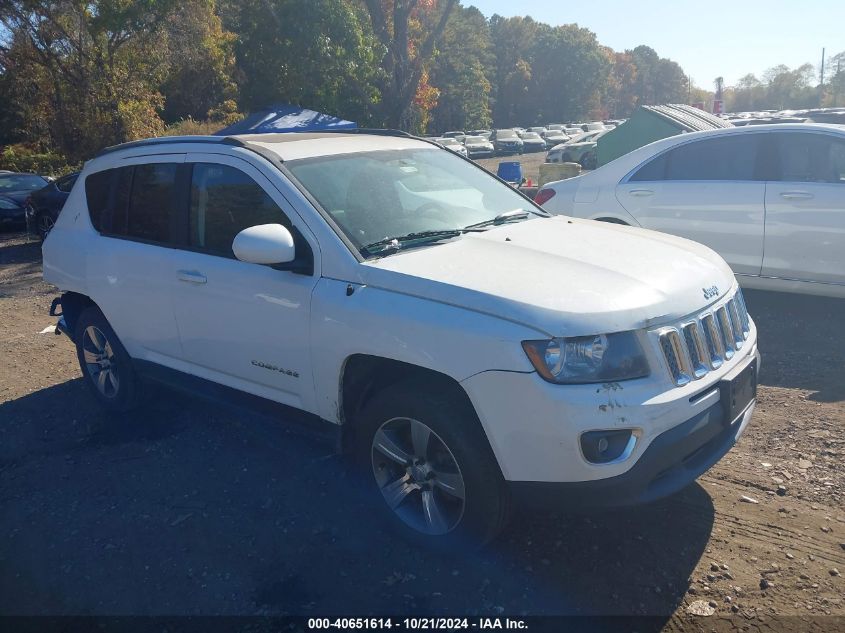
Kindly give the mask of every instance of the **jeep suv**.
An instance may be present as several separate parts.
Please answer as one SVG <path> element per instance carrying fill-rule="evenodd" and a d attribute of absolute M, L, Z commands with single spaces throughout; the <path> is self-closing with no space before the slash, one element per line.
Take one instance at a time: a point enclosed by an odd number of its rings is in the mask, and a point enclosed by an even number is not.
<path fill-rule="evenodd" d="M 744 431 L 754 410 L 758 361 L 756 330 L 728 265 L 710 249 L 677 237 L 586 220 L 550 216 L 517 191 L 465 159 L 424 140 L 393 134 L 351 132 L 153 139 L 110 148 L 87 163 L 43 249 L 45 279 L 64 291 L 54 304 L 59 329 L 74 341 L 82 373 L 95 399 L 116 413 L 137 405 L 146 381 L 164 382 L 216 397 L 277 407 L 282 417 L 301 409 L 309 422 L 332 429 L 363 471 L 374 502 L 405 533 L 439 546 L 487 542 L 503 527 L 512 500 L 569 506 L 643 503 L 682 489 L 718 461 Z"/>

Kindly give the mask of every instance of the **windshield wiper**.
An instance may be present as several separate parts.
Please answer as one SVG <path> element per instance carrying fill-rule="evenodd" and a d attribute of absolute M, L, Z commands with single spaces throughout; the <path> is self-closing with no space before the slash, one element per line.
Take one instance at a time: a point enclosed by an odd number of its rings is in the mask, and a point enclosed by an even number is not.
<path fill-rule="evenodd" d="M 467 226 L 464 230 L 470 230 L 485 227 L 499 225 L 516 220 L 521 220 L 527 218 L 529 214 L 529 210 L 521 209 L 515 209 L 501 213 L 491 219 Z"/>
<path fill-rule="evenodd" d="M 434 240 L 446 239 L 462 235 L 466 231 L 461 229 L 449 229 L 445 230 L 432 230 L 410 233 L 402 236 L 390 237 L 368 244 L 360 249 L 364 254 L 373 255 L 399 251 L 405 244 L 416 242 L 426 242 Z"/>

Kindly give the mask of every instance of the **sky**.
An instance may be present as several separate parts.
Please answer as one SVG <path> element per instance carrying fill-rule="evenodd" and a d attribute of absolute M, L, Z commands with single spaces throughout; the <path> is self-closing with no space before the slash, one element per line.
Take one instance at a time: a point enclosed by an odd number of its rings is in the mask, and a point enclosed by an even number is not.
<path fill-rule="evenodd" d="M 598 2 L 563 0 L 462 0 L 463 6 L 476 6 L 487 18 L 496 13 L 503 16 L 529 15 L 536 20 L 553 25 L 576 23 L 595 32 L 600 43 L 619 51 L 643 44 L 651 47 L 661 56 L 674 60 L 691 76 L 694 85 L 713 90 L 713 79 L 721 75 L 730 86 L 747 73 L 753 73 L 760 78 L 766 69 L 781 64 L 794 68 L 808 62 L 820 66 L 823 46 L 827 48 L 827 58 L 845 50 L 845 0 L 780 0 L 724 2 L 708 2 L 685 0 L 605 0 Z"/>

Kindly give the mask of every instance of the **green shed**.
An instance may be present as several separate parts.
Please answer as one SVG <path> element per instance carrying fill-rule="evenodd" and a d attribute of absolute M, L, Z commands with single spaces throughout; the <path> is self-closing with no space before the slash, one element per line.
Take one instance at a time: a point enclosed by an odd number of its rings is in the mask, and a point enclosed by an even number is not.
<path fill-rule="evenodd" d="M 639 106 L 626 122 L 598 138 L 597 147 L 597 164 L 600 166 L 649 143 L 682 133 L 720 128 L 732 127 L 731 123 L 695 107 L 679 104 L 652 106 Z"/>

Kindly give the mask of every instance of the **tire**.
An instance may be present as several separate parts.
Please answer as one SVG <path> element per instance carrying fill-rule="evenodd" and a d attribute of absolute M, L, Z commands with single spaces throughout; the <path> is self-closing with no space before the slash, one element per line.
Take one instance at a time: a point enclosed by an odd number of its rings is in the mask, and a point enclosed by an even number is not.
<path fill-rule="evenodd" d="M 47 236 L 54 225 L 54 219 L 47 213 L 44 212 L 36 214 L 35 218 L 35 230 L 42 244 L 44 242 Z"/>
<path fill-rule="evenodd" d="M 136 407 L 139 400 L 140 383 L 130 357 L 100 310 L 93 306 L 84 310 L 77 319 L 74 331 L 78 359 L 84 380 L 94 396 L 103 407 L 112 412 L 126 412 Z"/>
<path fill-rule="evenodd" d="M 438 384 L 421 384 L 418 379 L 389 386 L 370 400 L 356 421 L 355 456 L 367 486 L 372 488 L 374 503 L 390 524 L 406 538 L 418 544 L 446 551 L 462 551 L 473 550 L 491 541 L 502 529 L 507 522 L 509 499 L 501 472 L 475 413 L 464 397 Z"/>

